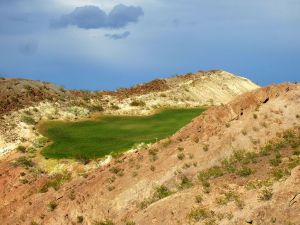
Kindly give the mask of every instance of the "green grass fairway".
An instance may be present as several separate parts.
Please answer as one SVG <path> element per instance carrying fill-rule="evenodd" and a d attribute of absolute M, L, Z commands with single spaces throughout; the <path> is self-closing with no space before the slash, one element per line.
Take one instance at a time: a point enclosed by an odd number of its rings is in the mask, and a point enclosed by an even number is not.
<path fill-rule="evenodd" d="M 188 123 L 194 118 L 201 114 L 205 110 L 202 108 L 196 108 L 192 109 L 166 109 L 152 116 L 141 117 L 121 116 L 104 116 L 94 120 L 75 122 L 70 122 L 50 121 L 41 125 L 40 130 L 42 134 L 54 142 L 42 150 L 42 154 L 46 157 L 51 158 L 75 158 L 84 156 L 89 158 L 98 157 L 102 157 L 109 154 L 115 154 L 126 151 L 135 145 L 143 142 L 148 143 L 163 139 L 171 135 Z"/>

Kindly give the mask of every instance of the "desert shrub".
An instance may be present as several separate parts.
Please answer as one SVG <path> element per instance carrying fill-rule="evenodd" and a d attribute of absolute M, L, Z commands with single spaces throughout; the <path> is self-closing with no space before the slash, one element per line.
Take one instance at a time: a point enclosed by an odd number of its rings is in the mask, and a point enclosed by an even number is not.
<path fill-rule="evenodd" d="M 77 223 L 83 223 L 84 218 L 82 217 L 84 216 L 77 216 Z"/>
<path fill-rule="evenodd" d="M 151 171 L 155 171 L 155 167 L 152 165 L 151 164 L 150 169 Z"/>
<path fill-rule="evenodd" d="M 171 195 L 173 193 L 164 185 L 160 185 L 162 186 L 157 187 L 155 192 L 154 194 L 154 198 L 158 199 L 159 200 L 167 197 Z"/>
<path fill-rule="evenodd" d="M 123 176 L 124 174 L 123 170 L 124 172 L 124 170 L 118 167 L 113 167 L 109 169 L 110 172 L 119 176 Z"/>
<path fill-rule="evenodd" d="M 296 166 L 300 165 L 300 158 L 290 158 L 288 164 L 288 168 L 291 169 L 295 168 Z"/>
<path fill-rule="evenodd" d="M 199 173 L 198 176 L 198 177 L 201 181 L 203 178 L 211 179 L 209 178 L 216 178 L 224 175 L 223 168 L 219 166 L 214 166 L 204 171 Z"/>
<path fill-rule="evenodd" d="M 67 174 L 56 174 L 52 176 L 50 180 L 45 183 L 40 189 L 39 192 L 43 193 L 47 192 L 49 188 L 52 188 L 57 191 L 63 183 L 70 180 L 71 178 L 71 174 L 69 173 L 65 173 Z"/>
<path fill-rule="evenodd" d="M 89 110 L 93 112 L 100 112 L 104 111 L 104 108 L 100 105 L 91 105 L 93 106 L 89 106 Z"/>
<path fill-rule="evenodd" d="M 184 153 L 181 153 L 177 154 L 177 157 L 179 160 L 183 160 L 185 158 L 185 154 Z"/>
<path fill-rule="evenodd" d="M 216 218 L 211 218 L 207 219 L 204 223 L 204 225 L 218 225 Z"/>
<path fill-rule="evenodd" d="M 107 190 L 111 192 L 112 191 L 115 189 L 115 186 L 111 185 L 110 184 L 107 188 Z"/>
<path fill-rule="evenodd" d="M 21 122 L 23 122 L 27 124 L 28 125 L 35 125 L 36 123 L 36 122 L 32 117 L 27 115 L 23 115 L 21 118 Z"/>
<path fill-rule="evenodd" d="M 106 219 L 107 220 L 99 221 L 95 221 L 94 220 L 93 225 L 115 225 L 115 224 L 112 220 Z"/>
<path fill-rule="evenodd" d="M 237 172 L 237 176 L 238 175 L 242 177 L 246 177 L 252 174 L 253 172 L 251 168 L 245 167 L 240 168 Z"/>
<path fill-rule="evenodd" d="M 49 141 L 49 139 L 45 137 L 41 137 L 37 138 L 34 142 L 34 146 L 37 148 L 41 148 L 45 147 L 45 146 Z"/>
<path fill-rule="evenodd" d="M 234 164 L 230 159 L 224 159 L 222 162 L 222 166 L 226 172 L 233 173 L 237 172 L 236 171 L 236 168 Z"/>
<path fill-rule="evenodd" d="M 206 185 L 204 186 L 203 187 L 203 192 L 207 194 L 209 194 L 211 191 L 210 183 L 208 182 L 204 184 Z M 203 182 L 202 185 L 204 185 Z"/>
<path fill-rule="evenodd" d="M 74 199 L 75 201 L 76 195 L 74 190 L 73 190 L 71 190 L 68 194 L 69 199 L 73 201 Z"/>
<path fill-rule="evenodd" d="M 203 146 L 203 149 L 206 153 L 209 149 L 209 144 L 208 146 L 207 144 Z"/>
<path fill-rule="evenodd" d="M 30 147 L 26 150 L 28 153 L 32 153 L 36 152 L 36 149 L 34 147 Z"/>
<path fill-rule="evenodd" d="M 277 170 L 277 168 L 273 170 L 272 173 L 273 177 L 277 180 L 279 180 L 285 176 L 288 175 L 290 175 L 290 172 L 288 170 L 279 168 Z"/>
<path fill-rule="evenodd" d="M 134 107 L 140 106 L 141 106 L 141 107 L 146 105 L 146 103 L 144 101 L 134 100 L 129 104 L 132 106 L 136 106 Z"/>
<path fill-rule="evenodd" d="M 21 145 L 17 147 L 17 151 L 22 152 L 20 153 L 25 153 L 26 151 L 26 147 L 25 147 Z"/>
<path fill-rule="evenodd" d="M 275 166 L 279 166 L 280 165 L 282 161 L 280 157 L 278 156 L 273 159 L 270 159 L 269 161 L 270 165 Z"/>
<path fill-rule="evenodd" d="M 132 177 L 134 177 L 138 176 L 138 174 L 135 170 L 133 173 L 132 171 Z"/>
<path fill-rule="evenodd" d="M 34 164 L 32 160 L 25 156 L 22 156 L 20 157 L 16 160 L 14 164 L 15 166 L 19 166 L 27 168 L 35 166 L 34 165 Z"/>
<path fill-rule="evenodd" d="M 179 151 L 183 151 L 185 149 L 182 147 L 177 147 L 178 152 Z"/>
<path fill-rule="evenodd" d="M 195 143 L 199 143 L 200 140 L 199 137 L 194 137 L 193 140 Z"/>
<path fill-rule="evenodd" d="M 271 189 L 264 189 L 261 191 L 261 195 L 260 193 L 259 199 L 263 201 L 267 201 L 272 199 L 273 194 Z"/>
<path fill-rule="evenodd" d="M 156 161 L 158 157 L 157 158 L 158 149 L 149 149 L 148 152 L 149 156 L 149 160 L 152 161 Z"/>
<path fill-rule="evenodd" d="M 205 193 L 209 193 L 210 191 L 210 184 L 209 180 L 212 178 L 216 178 L 224 175 L 223 168 L 222 168 L 218 166 L 215 166 L 203 171 L 202 171 L 198 173 L 198 178 L 201 183 L 203 187 L 203 189 Z"/>
<path fill-rule="evenodd" d="M 33 221 L 33 222 L 30 223 L 30 225 L 38 225 L 38 223 L 37 223 Z"/>
<path fill-rule="evenodd" d="M 267 126 L 268 126 L 266 122 L 261 122 L 260 124 L 262 127 L 267 128 Z"/>
<path fill-rule="evenodd" d="M 128 221 L 128 223 L 127 221 L 125 225 L 136 225 L 136 223 L 132 221 Z"/>
<path fill-rule="evenodd" d="M 31 86 L 26 84 L 27 85 L 23 85 L 24 89 L 28 91 L 32 90 L 32 87 Z"/>
<path fill-rule="evenodd" d="M 111 177 L 106 180 L 110 183 L 114 183 L 116 179 L 116 176 L 113 176 Z"/>
<path fill-rule="evenodd" d="M 151 203 L 152 205 L 152 201 L 148 199 L 143 200 L 145 201 L 140 202 L 137 206 L 141 209 L 146 209 Z"/>
<path fill-rule="evenodd" d="M 90 98 L 86 96 L 82 98 L 84 99 L 83 100 L 87 102 L 90 101 Z"/>
<path fill-rule="evenodd" d="M 186 189 L 192 187 L 193 185 L 192 181 L 186 176 L 185 175 L 181 177 L 181 181 L 179 187 L 181 189 Z"/>
<path fill-rule="evenodd" d="M 239 162 L 243 160 L 245 156 L 246 153 L 245 150 L 238 150 L 234 151 L 232 158 L 233 161 L 235 162 Z"/>
<path fill-rule="evenodd" d="M 248 135 L 247 134 L 247 130 L 244 129 L 241 131 L 244 136 Z"/>
<path fill-rule="evenodd" d="M 56 201 L 51 201 L 48 205 L 48 209 L 49 207 L 50 211 L 54 211 L 57 207 L 58 205 Z"/>
<path fill-rule="evenodd" d="M 198 222 L 209 218 L 213 216 L 214 214 L 214 212 L 207 209 L 208 208 L 199 207 L 197 208 L 193 208 L 189 214 L 189 216 L 188 214 L 189 219 L 194 220 L 196 222 Z"/>
<path fill-rule="evenodd" d="M 169 188 L 164 185 L 162 185 L 155 188 L 155 191 L 152 197 L 147 199 L 146 199 L 138 204 L 138 207 L 142 209 L 144 209 L 146 208 L 153 203 L 161 199 L 165 198 L 169 196 L 174 193 L 169 189 Z"/>
<path fill-rule="evenodd" d="M 191 153 L 188 153 L 188 155 L 189 159 L 193 159 L 194 157 L 195 156 Z"/>
<path fill-rule="evenodd" d="M 243 160 L 242 158 L 242 163 L 245 164 L 253 163 L 257 163 L 257 159 L 258 155 L 256 153 L 252 152 L 249 152 L 245 153 Z"/>
<path fill-rule="evenodd" d="M 258 118 L 257 114 L 253 114 L 253 118 L 256 119 Z"/>
<path fill-rule="evenodd" d="M 168 147 L 172 142 L 173 141 L 169 138 L 166 139 L 162 141 L 162 146 L 164 147 Z"/>
<path fill-rule="evenodd" d="M 268 149 L 264 148 L 263 147 L 259 153 L 260 156 L 266 156 L 270 155 L 270 151 Z"/>
<path fill-rule="evenodd" d="M 113 110 L 119 110 L 121 108 L 119 106 L 112 104 L 111 107 Z"/>
<path fill-rule="evenodd" d="M 298 155 L 296 156 L 300 155 L 300 150 L 294 150 L 293 153 L 293 155 Z"/>
<path fill-rule="evenodd" d="M 203 196 L 202 195 L 199 195 L 195 196 L 195 202 L 199 204 L 202 203 L 203 199 Z"/>
<path fill-rule="evenodd" d="M 187 169 L 191 167 L 191 163 L 185 163 L 182 168 L 185 169 Z"/>
<path fill-rule="evenodd" d="M 224 196 L 218 197 L 216 200 L 217 203 L 221 205 L 226 205 L 230 202 L 233 202 L 234 201 L 236 205 L 240 208 L 242 208 L 244 204 L 243 203 L 240 198 L 239 194 L 234 192 L 235 191 L 229 191 L 225 193 Z"/>

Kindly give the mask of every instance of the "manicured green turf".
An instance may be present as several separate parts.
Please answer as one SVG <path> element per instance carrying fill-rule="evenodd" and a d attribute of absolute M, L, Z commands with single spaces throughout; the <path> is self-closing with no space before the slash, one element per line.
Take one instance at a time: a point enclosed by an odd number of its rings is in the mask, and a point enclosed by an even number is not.
<path fill-rule="evenodd" d="M 51 139 L 53 143 L 41 151 L 45 157 L 52 158 L 74 158 L 84 156 L 89 158 L 100 157 L 113 153 L 119 153 L 127 150 L 139 143 L 150 143 L 167 137 L 171 135 L 188 123 L 195 117 L 201 114 L 205 110 L 200 108 L 194 109 L 166 109 L 152 116 L 142 117 L 120 116 L 104 116 L 92 121 L 70 122 L 64 122 L 52 121 L 44 123 L 40 129 L 43 135 Z"/>

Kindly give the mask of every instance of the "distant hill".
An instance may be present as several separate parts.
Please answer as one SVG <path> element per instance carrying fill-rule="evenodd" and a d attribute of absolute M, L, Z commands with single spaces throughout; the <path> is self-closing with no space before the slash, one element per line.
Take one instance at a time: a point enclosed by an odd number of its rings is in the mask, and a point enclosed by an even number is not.
<path fill-rule="evenodd" d="M 13 111 L 31 106 L 35 106 L 42 102 L 59 103 L 63 105 L 77 105 L 96 110 L 103 109 L 109 113 L 115 114 L 128 114 L 132 113 L 137 114 L 146 110 L 150 111 L 156 108 L 165 106 L 178 107 L 188 107 L 208 105 L 217 105 L 227 103 L 236 96 L 259 87 L 248 79 L 234 75 L 224 71 L 216 70 L 214 71 L 200 72 L 193 74 L 189 74 L 163 79 L 159 79 L 143 84 L 137 85 L 131 88 L 122 88 L 115 91 L 98 91 L 94 92 L 75 90 L 66 90 L 62 87 L 46 82 L 21 79 L 16 79 L 4 78 L 0 79 L 0 115 L 8 114 Z M 139 103 L 134 104 L 133 101 L 138 101 Z"/>

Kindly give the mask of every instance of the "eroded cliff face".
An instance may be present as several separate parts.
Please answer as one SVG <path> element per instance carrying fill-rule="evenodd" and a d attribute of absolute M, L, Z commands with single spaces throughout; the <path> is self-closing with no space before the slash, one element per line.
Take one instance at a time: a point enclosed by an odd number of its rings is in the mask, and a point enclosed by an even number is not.
<path fill-rule="evenodd" d="M 42 173 L 32 167 L 28 169 L 12 164 L 18 155 L 8 155 L 0 164 L 0 218 L 3 224 L 28 224 L 32 223 L 52 225 L 81 223 L 86 224 L 120 224 L 171 224 L 298 224 L 300 207 L 297 187 L 300 179 L 300 128 L 300 85 L 287 83 L 258 89 L 243 94 L 226 104 L 212 107 L 168 139 L 159 142 L 139 150 L 128 153 L 84 174 L 71 180 L 66 179 L 58 186 L 49 185 L 47 191 L 44 186 L 57 180 L 57 177 Z"/>

